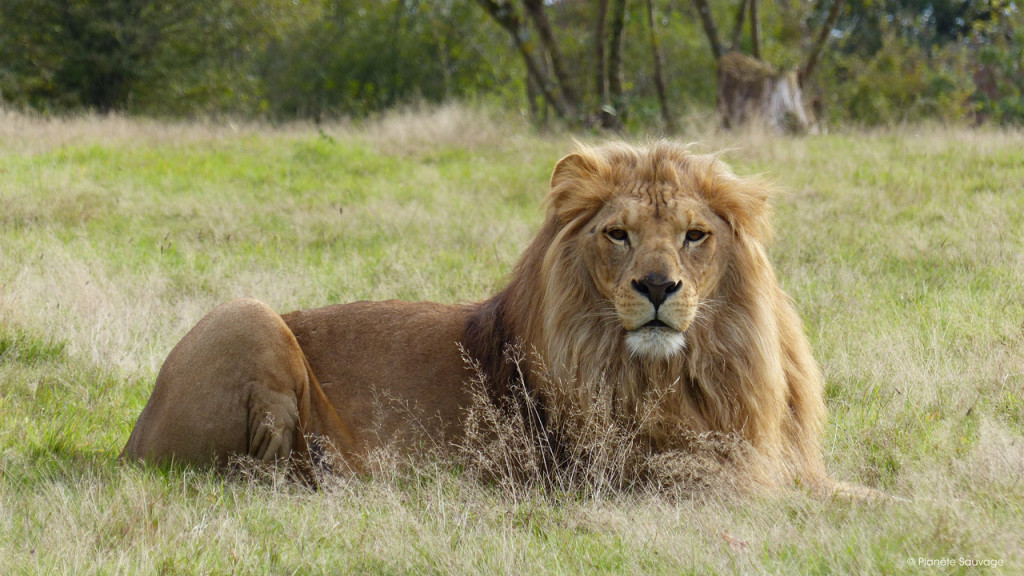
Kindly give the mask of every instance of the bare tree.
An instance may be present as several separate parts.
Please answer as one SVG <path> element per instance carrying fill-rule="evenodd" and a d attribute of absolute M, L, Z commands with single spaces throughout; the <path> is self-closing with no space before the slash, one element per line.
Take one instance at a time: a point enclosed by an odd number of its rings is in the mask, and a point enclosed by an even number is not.
<path fill-rule="evenodd" d="M 741 0 L 737 12 L 735 19 L 735 23 L 731 39 L 731 50 L 738 50 L 739 46 L 746 14 L 748 10 L 748 6 L 749 0 Z"/>
<path fill-rule="evenodd" d="M 515 7 L 506 0 L 477 0 L 478 4 L 503 28 L 509 33 L 517 50 L 522 57 L 529 77 L 533 79 L 533 87 L 540 91 L 547 103 L 552 106 L 559 118 L 570 119 L 576 116 L 576 106 L 567 95 L 557 89 L 557 85 L 543 67 L 536 44 L 529 40 L 530 36 L 526 25 L 520 17 Z"/>
<path fill-rule="evenodd" d="M 625 25 L 626 0 L 612 0 L 612 16 L 609 37 L 608 84 L 615 122 L 619 128 L 625 123 L 627 110 L 625 104 L 622 76 L 624 29 Z"/>
<path fill-rule="evenodd" d="M 675 123 L 668 103 L 663 71 L 663 62 L 657 30 L 653 0 L 646 0 L 646 4 L 650 36 L 656 93 L 658 98 L 665 130 L 670 133 L 675 131 Z"/>
<path fill-rule="evenodd" d="M 583 103 L 562 53 L 546 10 L 549 6 L 545 0 L 475 0 L 510 35 L 527 68 L 528 90 L 539 92 L 560 118 L 573 123 L 597 120 L 603 128 L 622 129 L 626 111 L 621 74 L 623 59 L 622 45 L 625 22 L 625 0 L 599 0 L 594 31 L 594 46 L 595 74 L 593 78 L 596 91 L 596 114 L 589 114 L 583 107 Z M 520 16 L 520 10 L 525 11 L 525 18 Z M 610 21 L 607 14 L 610 7 L 611 11 Z"/>
<path fill-rule="evenodd" d="M 605 24 L 608 6 L 608 0 L 598 0 L 597 4 L 593 38 L 592 39 L 594 66 L 594 86 L 599 106 L 607 104 L 608 96 L 608 91 L 605 58 Z"/>
<path fill-rule="evenodd" d="M 759 60 L 761 59 L 760 48 L 761 44 L 760 25 L 758 14 L 758 0 L 747 0 L 747 4 L 749 5 L 751 37 L 751 53 L 754 58 Z"/>
<path fill-rule="evenodd" d="M 606 23 L 608 11 L 608 0 L 598 0 L 597 12 L 592 41 L 594 48 L 594 80 L 597 99 L 597 107 L 596 116 L 598 125 L 603 128 L 617 131 L 622 129 L 623 125 L 610 93 L 610 66 L 605 56 L 608 40 Z M 620 14 L 616 11 L 613 27 L 624 25 Z M 617 55 L 615 65 L 621 70 L 621 58 Z M 618 86 L 621 92 L 621 81 Z M 621 37 L 620 31 L 617 37 Z M 621 73 L 616 70 L 615 74 Z"/>
<path fill-rule="evenodd" d="M 695 7 L 697 8 L 704 29 L 709 42 L 712 53 L 716 61 L 720 59 L 723 54 L 723 50 L 711 9 L 707 0 L 694 0 Z"/>
<path fill-rule="evenodd" d="M 572 111 L 578 110 L 579 102 L 564 63 L 564 59 L 559 48 L 544 10 L 544 0 L 522 0 L 526 10 L 538 31 L 538 34 L 544 50 L 550 59 L 555 78 L 566 102 Z"/>
<path fill-rule="evenodd" d="M 845 0 L 834 0 L 826 20 L 808 54 L 807 59 L 801 68 L 799 75 L 801 84 L 805 84 L 812 75 L 815 70 L 817 63 L 830 34 L 842 12 Z"/>

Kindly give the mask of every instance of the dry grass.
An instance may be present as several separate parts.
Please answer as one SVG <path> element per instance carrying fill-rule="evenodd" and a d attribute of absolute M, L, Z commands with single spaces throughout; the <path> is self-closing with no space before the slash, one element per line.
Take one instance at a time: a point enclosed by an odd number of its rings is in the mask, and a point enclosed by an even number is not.
<path fill-rule="evenodd" d="M 635 420 L 628 422 L 616 417 L 610 386 L 603 382 L 597 387 L 608 392 L 600 395 L 584 410 L 581 406 L 548 404 L 542 409 L 535 394 L 523 385 L 528 353 L 518 347 L 505 351 L 506 361 L 516 366 L 519 387 L 512 390 L 512 399 L 508 405 L 497 405 L 489 396 L 486 378 L 478 363 L 463 350 L 463 359 L 476 375 L 468 384 L 474 388 L 473 403 L 466 417 L 466 437 L 453 440 L 456 450 L 452 463 L 470 478 L 494 486 L 500 495 L 513 501 L 528 500 L 544 493 L 558 501 L 596 500 L 602 501 L 624 495 L 669 498 L 703 498 L 735 496 L 749 492 L 749 484 L 741 479 L 742 469 L 735 464 L 754 454 L 739 437 L 723 434 L 694 435 L 686 440 L 691 449 L 687 451 L 653 452 L 645 443 L 645 434 L 654 424 L 661 396 L 648 398 L 640 404 Z M 546 373 L 543 362 L 534 358 L 540 368 L 537 373 Z M 559 382 L 559 386 L 572 386 L 572 382 Z M 547 390 L 556 385 L 546 382 Z"/>
<path fill-rule="evenodd" d="M 0 573 L 899 573 L 935 572 L 909 565 L 908 559 L 1001 559 L 994 573 L 1024 570 L 1024 203 L 1021 133 L 916 127 L 788 140 L 762 134 L 693 133 L 710 150 L 726 147 L 738 173 L 765 173 L 791 192 L 777 201 L 777 240 L 771 251 L 781 281 L 800 309 L 826 377 L 830 421 L 824 441 L 828 466 L 835 477 L 897 493 L 911 502 L 832 502 L 799 491 L 764 497 L 717 492 L 635 489 L 646 464 L 628 461 L 631 431 L 596 425 L 581 431 L 577 467 L 551 484 L 542 473 L 522 483 L 521 470 L 543 470 L 545 446 L 522 442 L 527 421 L 506 419 L 505 445 L 471 444 L 484 457 L 459 469 L 443 461 L 382 464 L 375 479 L 330 479 L 323 491 L 311 492 L 272 473 L 228 477 L 204 471 L 139 469 L 115 462 L 166 352 L 201 315 L 228 297 L 254 295 L 283 310 L 365 298 L 476 300 L 493 292 L 540 221 L 540 202 L 552 164 L 571 147 L 569 136 L 537 136 L 506 118 L 459 108 L 398 113 L 363 125 L 266 127 L 255 125 L 172 124 L 111 117 L 48 120 L 0 112 L 0 529 Z M 709 478 L 698 463 L 683 466 L 696 480 Z M 949 572 L 973 574 L 990 570 L 953 565 Z"/>
<path fill-rule="evenodd" d="M 214 143 L 256 136 L 267 131 L 267 127 L 257 124 L 234 122 L 217 123 L 207 122 L 172 123 L 113 115 L 86 114 L 70 117 L 43 117 L 0 109 L 0 150 L 28 154 L 38 154 L 64 147 L 96 144 L 129 146 L 207 143 Z M 308 132 L 308 126 L 296 125 L 274 131 L 281 133 L 292 132 L 299 133 Z"/>
<path fill-rule="evenodd" d="M 435 154 L 440 150 L 455 148 L 464 149 L 476 149 L 505 146 L 511 140 L 520 140 L 528 136 L 520 130 L 509 131 L 510 117 L 500 117 L 495 113 L 454 104 L 448 104 L 440 107 L 413 107 L 389 112 L 361 127 L 360 133 L 383 155 L 420 156 L 426 154 Z"/>

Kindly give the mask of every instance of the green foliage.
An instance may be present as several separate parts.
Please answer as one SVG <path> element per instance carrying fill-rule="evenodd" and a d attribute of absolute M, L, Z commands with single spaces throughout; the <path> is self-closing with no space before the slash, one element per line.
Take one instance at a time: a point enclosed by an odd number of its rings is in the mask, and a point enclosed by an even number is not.
<path fill-rule="evenodd" d="M 664 71 L 668 93 L 676 115 L 694 111 L 706 111 L 715 102 L 716 82 L 716 64 L 700 26 L 696 12 L 689 3 L 676 9 L 664 9 L 658 13 L 656 24 L 664 59 Z M 647 43 L 646 19 L 639 11 L 641 2 L 635 2 L 638 9 L 627 23 L 628 65 L 624 71 L 632 90 L 627 101 L 632 109 L 630 128 L 642 129 L 646 126 L 656 125 L 658 116 L 658 104 L 654 97 L 653 73 L 649 47 Z"/>
<path fill-rule="evenodd" d="M 147 64 L 139 73 L 138 81 L 133 84 L 128 110 L 140 114 L 182 116 L 224 113 L 246 116 L 259 115 L 265 88 L 256 71 L 255 60 L 272 42 L 293 27 L 318 16 L 318 8 L 307 2 L 292 2 L 288 0 L 262 0 L 256 3 L 245 0 L 215 0 L 199 3 L 181 0 L 182 6 L 156 1 L 167 22 Z"/>
<path fill-rule="evenodd" d="M 993 120 L 1002 124 L 1024 124 L 1024 11 L 1018 8 L 1005 8 L 989 26 L 980 27 L 976 35 L 989 40 L 978 45 L 978 63 L 975 79 L 979 88 L 974 96 L 980 118 Z"/>
<path fill-rule="evenodd" d="M 416 100 L 471 99 L 479 93 L 501 92 L 507 78 L 500 55 L 492 62 L 493 49 L 477 7 L 462 1 L 390 0 L 384 3 L 371 0 L 276 0 L 254 3 L 243 0 L 219 0 L 197 3 L 186 0 L 72 0 L 61 3 L 44 0 L 13 0 L 0 4 L 0 90 L 3 100 L 42 110 L 92 109 L 101 111 L 124 110 L 157 115 L 190 115 L 198 113 L 270 114 L 276 117 L 319 117 L 325 114 L 363 114 Z"/>
<path fill-rule="evenodd" d="M 455 0 L 333 0 L 326 3 L 324 17 L 303 24 L 271 43 L 259 58 L 259 71 L 267 93 L 262 107 L 273 116 L 286 118 L 361 115 L 415 101 L 437 103 L 451 99 L 472 99 L 476 94 L 499 91 L 503 77 L 491 64 L 484 15 L 473 5 Z"/>
<path fill-rule="evenodd" d="M 410 103 L 484 102 L 505 108 L 526 108 L 525 68 L 508 34 L 473 0 L 117 0 L 3 0 L 0 7 L 0 103 L 57 113 L 84 109 L 179 117 L 223 114 L 274 119 L 360 117 Z M 927 118 L 949 121 L 968 119 L 1024 123 L 1024 16 L 1019 3 L 983 0 L 848 0 L 806 94 L 823 103 L 829 123 L 875 124 Z M 716 64 L 692 2 L 653 2 L 668 98 L 673 115 L 706 115 L 716 101 Z M 596 2 L 543 2 L 543 7 L 579 101 L 579 122 L 586 124 L 603 104 L 596 82 L 595 42 Z M 628 2 L 624 29 L 622 114 L 630 131 L 644 131 L 660 123 L 645 2 Z M 830 2 L 762 2 L 759 6 L 762 56 L 780 70 L 800 65 L 830 6 Z M 749 21 L 733 36 L 739 0 L 710 3 L 721 41 L 729 48 L 750 51 Z M 525 44 L 541 51 L 537 34 L 519 0 L 507 0 L 524 24 Z M 545 115 L 542 99 L 538 96 L 536 112 Z M 542 68 L 553 63 L 539 58 Z"/>
<path fill-rule="evenodd" d="M 878 125 L 921 120 L 957 121 L 968 117 L 970 111 L 969 100 L 974 88 L 964 50 L 953 44 L 929 49 L 890 29 L 883 34 L 880 48 L 867 58 L 837 50 L 828 57 L 828 66 L 823 66 L 819 83 L 824 94 L 826 118 L 832 123 L 852 122 L 863 125 Z"/>
<path fill-rule="evenodd" d="M 839 28 L 843 30 L 847 49 L 863 56 L 870 56 L 882 48 L 887 34 L 895 32 L 912 39 L 921 46 L 941 45 L 958 42 L 979 24 L 989 21 L 1001 2 L 988 0 L 848 0 L 844 18 L 840 19 Z"/>
<path fill-rule="evenodd" d="M 101 111 L 126 110 L 155 114 L 183 114 L 220 110 L 246 113 L 254 110 L 251 101 L 260 88 L 247 70 L 251 68 L 251 55 L 258 51 L 290 3 L 285 0 L 271 0 L 254 7 L 243 0 L 220 0 L 198 3 L 187 0 L 11 0 L 0 4 L 0 53 L 5 55 L 0 67 L 0 93 L 6 101 L 52 112 L 83 108 Z"/>
<path fill-rule="evenodd" d="M 82 106 L 102 110 L 121 108 L 127 103 L 129 92 L 151 54 L 154 39 L 163 24 L 151 2 L 135 2 L 131 0 L 70 0 L 66 2 L 53 2 L 45 0 L 10 0 L 0 5 L 0 52 L 4 55 L 0 86 L 6 98 L 44 109 Z"/>

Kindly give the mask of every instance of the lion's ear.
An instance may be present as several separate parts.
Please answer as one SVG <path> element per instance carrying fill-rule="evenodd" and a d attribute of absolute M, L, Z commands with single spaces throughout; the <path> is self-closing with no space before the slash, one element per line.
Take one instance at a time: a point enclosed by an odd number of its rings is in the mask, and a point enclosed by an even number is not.
<path fill-rule="evenodd" d="M 769 242 L 772 236 L 770 223 L 771 207 L 771 198 L 775 193 L 775 187 L 770 183 L 758 178 L 739 178 L 721 163 L 708 164 L 709 169 L 698 176 L 698 188 L 711 209 L 729 224 L 735 233 L 746 235 L 761 242 Z"/>
<path fill-rule="evenodd" d="M 771 238 L 770 214 L 771 210 L 770 202 L 771 192 L 770 186 L 763 182 L 738 180 L 730 184 L 726 193 L 721 195 L 716 199 L 720 213 L 735 231 L 745 233 L 757 240 L 763 242 L 768 242 Z"/>
<path fill-rule="evenodd" d="M 596 205 L 600 205 L 599 187 L 595 185 L 600 176 L 600 164 L 590 155 L 583 153 L 573 153 L 561 159 L 556 165 L 551 177 L 551 189 L 547 199 L 549 215 L 556 215 L 562 223 L 571 221 L 584 211 L 591 210 Z"/>

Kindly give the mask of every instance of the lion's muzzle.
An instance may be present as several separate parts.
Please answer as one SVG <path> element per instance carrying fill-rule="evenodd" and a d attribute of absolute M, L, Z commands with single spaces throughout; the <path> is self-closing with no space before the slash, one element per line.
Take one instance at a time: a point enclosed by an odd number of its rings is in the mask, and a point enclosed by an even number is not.
<path fill-rule="evenodd" d="M 620 291 L 616 307 L 626 332 L 626 344 L 631 353 L 637 356 L 667 358 L 679 353 L 685 346 L 685 332 L 695 316 L 692 296 L 682 280 L 673 280 L 662 274 L 650 273 L 630 281 L 627 289 Z"/>
<path fill-rule="evenodd" d="M 632 280 L 631 285 L 633 289 L 642 294 L 649 300 L 654 307 L 656 312 L 667 297 L 676 292 L 682 287 L 682 281 L 671 281 L 659 274 L 649 274 L 638 280 Z"/>

